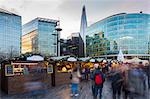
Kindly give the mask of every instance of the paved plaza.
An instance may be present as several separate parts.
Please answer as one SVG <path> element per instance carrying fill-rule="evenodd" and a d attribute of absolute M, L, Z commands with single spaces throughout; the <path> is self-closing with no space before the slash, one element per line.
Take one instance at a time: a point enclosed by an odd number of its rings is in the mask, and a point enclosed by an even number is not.
<path fill-rule="evenodd" d="M 45 91 L 44 95 L 43 93 L 33 93 L 18 95 L 7 95 L 3 93 L 1 93 L 1 98 L 4 99 L 93 99 L 92 95 L 91 86 L 90 80 L 89 82 L 83 82 L 81 83 L 79 88 L 80 90 L 80 95 L 77 97 L 70 97 L 70 85 L 64 85 L 57 87 L 55 87 L 49 90 Z M 110 84 L 110 82 L 106 81 L 104 85 L 103 92 L 103 98 L 101 99 L 112 99 L 112 92 Z M 144 97 L 139 97 L 135 99 L 150 99 L 150 91 L 146 91 L 146 96 Z"/>

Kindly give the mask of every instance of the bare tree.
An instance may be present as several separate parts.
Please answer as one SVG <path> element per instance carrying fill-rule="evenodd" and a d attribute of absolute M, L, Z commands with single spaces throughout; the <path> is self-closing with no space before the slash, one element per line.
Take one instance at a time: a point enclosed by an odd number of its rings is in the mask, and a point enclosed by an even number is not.
<path fill-rule="evenodd" d="M 10 48 L 8 50 L 8 58 L 12 59 L 13 57 L 18 56 L 18 54 L 14 46 L 10 46 Z"/>
<path fill-rule="evenodd" d="M 6 58 L 4 51 L 3 53 L 0 47 L 0 62 Z"/>

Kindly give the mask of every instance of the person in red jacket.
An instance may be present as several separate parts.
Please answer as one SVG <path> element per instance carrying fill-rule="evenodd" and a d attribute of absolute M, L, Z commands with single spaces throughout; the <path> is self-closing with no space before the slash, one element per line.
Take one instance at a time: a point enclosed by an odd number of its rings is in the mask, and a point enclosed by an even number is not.
<path fill-rule="evenodd" d="M 102 92 L 103 84 L 105 80 L 104 74 L 102 72 L 99 66 L 99 64 L 94 64 L 95 69 L 92 74 L 91 77 L 91 78 L 93 81 L 93 90 L 92 88 L 93 92 L 94 99 L 97 99 L 97 96 L 99 92 L 99 99 L 102 99 Z"/>

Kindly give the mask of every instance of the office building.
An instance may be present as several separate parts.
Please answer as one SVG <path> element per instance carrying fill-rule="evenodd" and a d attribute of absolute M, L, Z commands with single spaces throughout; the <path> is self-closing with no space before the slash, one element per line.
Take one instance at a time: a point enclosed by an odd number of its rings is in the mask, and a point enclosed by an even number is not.
<path fill-rule="evenodd" d="M 122 13 L 110 16 L 95 23 L 91 25 L 87 28 L 87 39 L 90 37 L 94 37 L 95 35 L 100 33 L 103 32 L 104 34 L 104 38 L 108 38 L 107 39 L 110 43 L 111 44 L 107 44 L 106 52 L 101 54 L 100 55 L 112 56 L 118 54 L 120 49 L 122 49 L 123 53 L 127 56 L 138 56 L 145 57 L 149 56 L 150 52 L 150 31 L 150 14 L 146 14 L 141 12 L 139 13 L 132 13 L 126 14 L 128 13 Z M 90 56 L 94 54 L 96 55 L 94 56 L 99 56 L 99 53 L 98 51 L 94 52 L 91 52 L 86 54 Z M 87 45 L 87 53 L 89 49 L 89 45 Z M 88 44 L 92 43 L 90 42 L 86 43 Z M 99 46 L 99 43 L 97 43 L 98 44 Z M 98 42 L 98 38 L 97 41 Z M 98 50 L 100 49 L 96 49 Z M 98 54 L 95 54 L 96 53 Z"/>
<path fill-rule="evenodd" d="M 82 39 L 84 43 L 84 48 L 83 46 L 84 50 L 84 56 L 86 53 L 86 33 L 87 23 L 86 10 L 86 9 L 84 4 L 82 11 L 81 21 L 80 30 L 80 34 Z"/>
<path fill-rule="evenodd" d="M 16 14 L 0 8 L 0 57 L 5 58 L 10 58 L 15 57 L 20 55 L 21 49 L 21 45 L 20 41 L 21 43 L 22 28 L 21 23 L 22 25 L 21 20 L 21 16 L 20 16 Z"/>
<path fill-rule="evenodd" d="M 107 50 L 110 50 L 110 43 L 108 39 L 104 37 L 104 32 L 99 32 L 101 33 L 95 34 L 91 37 L 89 36 L 85 37 L 88 39 L 86 39 L 87 51 L 86 50 L 87 55 L 85 56 L 89 57 L 88 56 L 92 57 L 96 56 L 105 55 L 107 54 Z"/>
<path fill-rule="evenodd" d="M 57 56 L 57 35 L 58 37 L 60 36 L 56 34 L 58 33 L 56 30 L 57 23 L 59 22 L 58 20 L 54 20 L 45 18 L 39 18 L 39 17 L 29 22 L 24 25 L 23 26 L 23 33 L 24 35 L 22 37 L 22 53 L 26 53 L 28 52 L 41 54 L 47 56 Z"/>
<path fill-rule="evenodd" d="M 60 46 L 61 52 L 61 56 L 69 55 L 73 55 L 79 57 L 83 57 L 84 55 L 84 49 L 83 48 L 84 44 L 82 39 L 79 33 L 72 33 L 71 36 L 70 35 L 67 39 L 63 39 L 59 40 L 61 41 L 61 48 Z"/>

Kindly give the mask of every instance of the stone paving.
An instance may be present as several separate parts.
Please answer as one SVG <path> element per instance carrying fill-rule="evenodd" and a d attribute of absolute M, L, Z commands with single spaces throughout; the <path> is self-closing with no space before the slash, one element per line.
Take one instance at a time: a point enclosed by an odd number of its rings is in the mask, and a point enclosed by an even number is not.
<path fill-rule="evenodd" d="M 93 99 L 92 94 L 91 87 L 91 83 L 89 82 L 82 82 L 80 85 L 79 90 L 80 88 L 80 95 L 77 97 L 70 97 L 70 86 L 68 85 L 64 85 L 50 89 L 50 90 L 45 91 L 45 94 L 40 94 L 42 93 L 36 94 L 38 93 L 32 94 L 34 93 L 30 94 L 32 93 L 28 94 L 16 95 L 7 95 L 3 93 L 1 93 L 1 99 Z M 110 82 L 106 81 L 103 88 L 103 98 L 101 99 L 112 99 L 112 93 L 111 89 Z M 150 91 L 147 91 L 147 93 L 145 97 L 139 97 L 135 99 L 150 99 Z"/>

